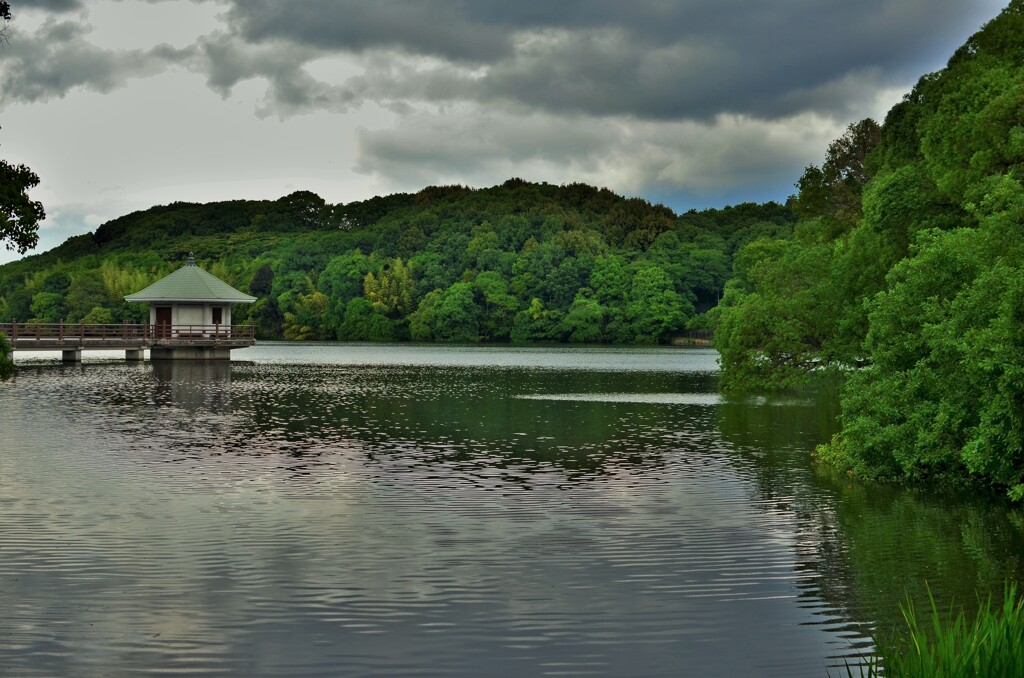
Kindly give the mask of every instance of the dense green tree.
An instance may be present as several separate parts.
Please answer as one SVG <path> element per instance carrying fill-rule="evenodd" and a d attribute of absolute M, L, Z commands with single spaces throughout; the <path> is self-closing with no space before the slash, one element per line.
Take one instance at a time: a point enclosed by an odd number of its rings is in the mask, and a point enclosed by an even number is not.
<path fill-rule="evenodd" d="M 626 319 L 630 322 L 633 341 L 640 343 L 658 343 L 667 341 L 672 335 L 683 327 L 687 319 L 693 315 L 694 309 L 691 303 L 676 292 L 669 276 L 659 266 L 648 266 L 637 272 L 633 279 L 625 308 Z"/>
<path fill-rule="evenodd" d="M 1016 62 L 994 64 L 980 58 L 957 69 L 957 86 L 945 92 L 935 113 L 920 123 L 921 147 L 929 173 L 944 196 L 958 205 L 983 200 L 985 193 L 985 178 L 994 174 L 1018 174 L 1024 167 L 1024 128 L 1020 125 L 1024 115 L 1024 68 L 1019 60 L 1024 54 L 1015 54 Z"/>
<path fill-rule="evenodd" d="M 450 271 L 465 271 L 469 266 L 467 250 L 470 239 L 469 235 L 455 230 L 450 231 L 441 231 L 431 244 L 430 251 L 440 254 L 440 263 Z"/>
<path fill-rule="evenodd" d="M 412 271 L 415 282 L 414 298 L 422 299 L 427 293 L 436 289 L 443 289 L 455 282 L 461 272 L 446 268 L 442 256 L 435 252 L 421 252 L 409 259 L 409 265 Z"/>
<path fill-rule="evenodd" d="M 13 351 L 7 336 L 0 332 L 0 380 L 7 379 L 13 376 L 15 368 L 12 355 Z"/>
<path fill-rule="evenodd" d="M 274 273 L 271 264 L 268 262 L 259 267 L 249 282 L 249 292 L 253 295 L 259 297 L 265 297 L 271 295 L 273 288 Z"/>
<path fill-rule="evenodd" d="M 627 263 L 623 256 L 614 254 L 596 257 L 590 280 L 596 298 L 601 303 L 608 306 L 620 306 L 623 302 L 628 291 L 631 277 L 627 269 Z"/>
<path fill-rule="evenodd" d="M 603 339 L 604 312 L 599 302 L 592 298 L 589 290 L 581 290 L 576 296 L 571 306 L 562 321 L 561 326 L 562 333 L 566 335 L 569 341 L 575 343 L 597 343 Z"/>
<path fill-rule="evenodd" d="M 286 340 L 322 340 L 328 338 L 328 332 L 324 322 L 329 300 L 324 294 L 314 289 L 307 294 L 299 295 L 293 307 L 294 311 L 286 311 L 284 314 L 283 333 Z"/>
<path fill-rule="evenodd" d="M 363 290 L 363 284 L 366 276 L 373 268 L 368 257 L 358 250 L 352 250 L 342 255 L 334 257 L 330 260 L 319 278 L 318 289 L 333 299 L 341 299 L 347 301 L 361 294 Z"/>
<path fill-rule="evenodd" d="M 40 291 L 51 292 L 55 293 L 63 297 L 66 295 L 71 284 L 71 277 L 63 270 L 57 270 L 45 276 L 42 281 L 39 287 Z"/>
<path fill-rule="evenodd" d="M 532 237 L 524 243 L 523 248 L 513 265 L 512 270 L 511 290 L 520 298 L 540 297 L 548 300 L 551 291 L 563 297 L 567 292 L 566 286 L 558 285 L 554 290 L 548 290 L 548 281 L 561 262 L 564 252 L 560 247 L 550 242 L 540 243 Z M 571 295 L 564 302 L 571 303 Z"/>
<path fill-rule="evenodd" d="M 914 480 L 971 476 L 1008 489 L 1015 499 L 1024 499 L 1024 369 L 1024 263 L 1024 239 L 1015 233 L 1024 219 L 1024 186 L 1006 177 L 982 204 L 980 228 L 924 232 L 918 240 L 918 251 L 895 266 L 889 276 L 889 287 L 871 303 L 868 342 L 872 364 L 851 377 L 844 394 L 844 429 L 825 455 L 866 475 Z"/>
<path fill-rule="evenodd" d="M 398 240 L 396 248 L 398 257 L 408 257 L 414 255 L 424 247 L 428 240 L 426 235 L 421 227 L 417 225 L 412 225 L 404 230 Z"/>
<path fill-rule="evenodd" d="M 371 271 L 366 274 L 363 283 L 363 296 L 388 317 L 394 318 L 403 317 L 412 310 L 414 285 L 411 272 L 399 258 L 384 267 L 377 276 Z"/>
<path fill-rule="evenodd" d="M 836 357 L 831 346 L 840 310 L 834 287 L 828 283 L 833 257 L 831 246 L 825 245 L 805 246 L 793 241 L 761 240 L 747 246 L 736 259 L 735 277 L 727 290 L 720 309 L 715 341 L 721 355 L 723 389 L 735 389 L 757 387 L 783 388 L 806 382 L 811 371 L 834 364 Z"/>
<path fill-rule="evenodd" d="M 559 338 L 561 334 L 561 316 L 557 313 L 546 309 L 542 301 L 534 296 L 530 302 L 527 308 L 518 312 L 515 317 L 510 337 L 513 342 L 550 341 Z"/>
<path fill-rule="evenodd" d="M 372 341 L 391 341 L 395 339 L 395 328 L 382 311 L 366 298 L 360 297 L 354 297 L 347 302 L 344 311 L 343 320 L 337 330 L 337 338 L 341 340 Z"/>
<path fill-rule="evenodd" d="M 481 310 L 475 299 L 475 286 L 469 283 L 457 283 L 443 291 L 436 291 L 428 294 L 410 318 L 410 331 L 413 339 L 424 341 L 457 342 L 474 342 L 480 339 L 480 322 Z"/>
<path fill-rule="evenodd" d="M 63 297 L 58 293 L 54 292 L 42 291 L 34 295 L 32 299 L 31 310 L 32 316 L 31 321 L 38 323 L 55 323 L 61 321 L 64 317 Z"/>
<path fill-rule="evenodd" d="M 279 339 L 283 337 L 283 330 L 284 316 L 281 311 L 276 297 L 271 296 L 259 299 L 249 308 L 248 320 L 254 325 L 254 331 L 256 339 Z"/>
<path fill-rule="evenodd" d="M 329 220 L 330 209 L 322 197 L 309 191 L 296 191 L 277 200 L 274 205 L 276 213 L 282 216 L 281 222 L 303 229 L 316 229 L 325 226 Z"/>
<path fill-rule="evenodd" d="M 593 262 L 589 256 L 579 258 L 571 257 L 563 259 L 556 268 L 547 275 L 540 286 L 540 290 L 543 296 L 551 306 L 560 309 L 567 309 L 572 303 L 576 295 L 580 289 L 587 287 Z"/>
<path fill-rule="evenodd" d="M 477 275 L 475 283 L 483 299 L 483 305 L 480 328 L 483 340 L 505 340 L 509 338 L 516 311 L 519 305 L 517 299 L 508 293 L 508 284 L 501 275 L 493 271 L 486 271 Z"/>
<path fill-rule="evenodd" d="M 114 322 L 114 318 L 110 309 L 100 306 L 96 306 L 79 319 L 81 323 L 90 324 L 110 324 Z"/>
<path fill-rule="evenodd" d="M 851 229 L 859 220 L 861 211 L 860 204 L 861 193 L 870 176 L 868 162 L 881 138 L 881 127 L 873 120 L 869 118 L 848 126 L 846 132 L 829 146 L 824 163 L 819 167 L 810 165 L 797 183 L 799 191 L 794 207 L 802 216 L 822 218 L 828 226 L 828 234 L 833 237 Z"/>
<path fill-rule="evenodd" d="M 4 311 L 4 320 L 9 321 L 24 321 L 31 318 L 31 308 L 32 296 L 30 292 L 23 287 L 19 287 L 6 296 L 6 308 Z"/>
<path fill-rule="evenodd" d="M 577 228 L 557 233 L 553 238 L 554 244 L 561 248 L 568 257 L 597 257 L 603 254 L 608 250 L 608 245 L 598 232 L 588 229 Z"/>
<path fill-rule="evenodd" d="M 64 302 L 67 314 L 67 319 L 71 322 L 76 322 L 88 314 L 97 306 L 102 307 L 108 300 L 106 289 L 101 278 L 97 275 L 95 270 L 90 270 L 78 275 L 70 282 Z"/>
<path fill-rule="evenodd" d="M 415 341 L 436 341 L 435 333 L 439 322 L 439 314 L 443 293 L 439 288 L 426 294 L 420 302 L 416 311 L 409 316 L 409 327 L 411 338 Z"/>

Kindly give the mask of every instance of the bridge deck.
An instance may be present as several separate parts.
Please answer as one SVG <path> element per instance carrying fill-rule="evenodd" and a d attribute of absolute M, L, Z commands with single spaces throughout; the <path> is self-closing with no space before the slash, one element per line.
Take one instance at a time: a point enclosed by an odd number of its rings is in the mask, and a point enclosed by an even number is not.
<path fill-rule="evenodd" d="M 103 350 L 188 347 L 230 349 L 255 345 L 252 325 L 225 326 L 221 325 L 160 325 L 134 324 L 0 323 L 0 333 L 5 334 L 15 350 Z"/>

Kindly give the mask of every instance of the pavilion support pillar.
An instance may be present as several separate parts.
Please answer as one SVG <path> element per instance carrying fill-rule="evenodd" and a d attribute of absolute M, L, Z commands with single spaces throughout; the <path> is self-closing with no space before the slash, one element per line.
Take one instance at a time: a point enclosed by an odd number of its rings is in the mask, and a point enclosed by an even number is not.
<path fill-rule="evenodd" d="M 169 360 L 230 360 L 230 348 L 207 346 L 184 346 L 158 347 L 154 346 L 150 350 L 150 357 L 152 361 Z"/>
<path fill-rule="evenodd" d="M 126 362 L 139 362 L 143 361 L 144 357 L 144 349 L 140 348 L 130 348 L 126 350 Z"/>
<path fill-rule="evenodd" d="M 82 359 L 82 352 L 81 348 L 62 349 L 62 363 L 80 363 Z"/>

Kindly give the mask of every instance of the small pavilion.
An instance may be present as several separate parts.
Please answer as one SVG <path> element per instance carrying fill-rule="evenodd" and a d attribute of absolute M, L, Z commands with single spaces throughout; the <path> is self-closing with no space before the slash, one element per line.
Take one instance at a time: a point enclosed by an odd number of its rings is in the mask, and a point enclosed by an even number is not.
<path fill-rule="evenodd" d="M 252 304 L 257 298 L 238 291 L 220 279 L 199 267 L 190 252 L 187 264 L 141 291 L 124 297 L 127 302 L 150 303 L 150 324 L 153 328 L 155 342 L 150 351 L 151 359 L 190 359 L 229 358 L 231 345 L 231 304 Z"/>

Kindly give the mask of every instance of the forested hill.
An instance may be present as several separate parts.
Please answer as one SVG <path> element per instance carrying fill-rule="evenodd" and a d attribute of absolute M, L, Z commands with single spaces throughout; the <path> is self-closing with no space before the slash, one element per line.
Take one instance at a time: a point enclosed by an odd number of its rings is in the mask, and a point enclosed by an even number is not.
<path fill-rule="evenodd" d="M 736 257 L 736 274 L 715 314 L 721 317 L 714 338 L 722 356 L 724 386 L 736 388 L 792 385 L 835 366 L 850 375 L 842 395 L 843 430 L 823 456 L 862 475 L 907 480 L 974 480 L 1007 491 L 1015 499 L 1024 501 L 1024 0 L 1016 0 L 958 49 L 942 71 L 924 76 L 880 126 L 868 119 L 854 125 L 829 148 L 823 166 L 808 168 L 792 207 L 802 216 L 791 239 L 764 239 L 747 246 Z"/>
<path fill-rule="evenodd" d="M 191 251 L 200 265 L 239 289 L 259 297 L 255 305 L 235 309 L 234 321 L 255 323 L 258 337 L 298 339 L 462 341 L 551 341 L 633 343 L 665 342 L 694 322 L 699 313 L 716 304 L 733 267 L 732 256 L 744 244 L 760 238 L 789 238 L 796 215 L 776 202 L 675 215 L 670 209 L 582 184 L 556 186 L 513 179 L 499 186 L 476 190 L 458 186 L 430 187 L 414 194 L 400 194 L 332 206 L 313 193 L 300 191 L 274 201 L 234 201 L 205 204 L 176 203 L 130 214 L 101 225 L 94 233 L 74 237 L 51 251 L 0 267 L 0 320 L 113 322 L 146 320 L 145 307 L 122 302 L 124 297 L 182 266 Z"/>

